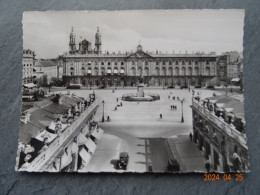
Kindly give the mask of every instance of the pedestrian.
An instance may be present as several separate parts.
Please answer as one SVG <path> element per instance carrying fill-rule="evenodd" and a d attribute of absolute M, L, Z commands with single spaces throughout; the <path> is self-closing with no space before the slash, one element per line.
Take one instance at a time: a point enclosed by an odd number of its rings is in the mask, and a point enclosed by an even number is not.
<path fill-rule="evenodd" d="M 205 167 L 207 171 L 208 174 L 210 170 L 210 164 L 208 158 L 205 163 Z"/>
<path fill-rule="evenodd" d="M 170 99 L 170 96 L 168 96 L 168 99 Z"/>
<path fill-rule="evenodd" d="M 175 100 L 175 96 L 174 95 L 173 100 Z"/>
<path fill-rule="evenodd" d="M 191 132 L 190 131 L 189 138 L 190 136 L 190 141 L 192 141 L 193 136 Z"/>
<path fill-rule="evenodd" d="M 123 103 L 122 105 L 122 102 L 120 104 L 122 108 Z"/>
<path fill-rule="evenodd" d="M 177 110 L 177 106 L 175 106 L 175 110 Z"/>
<path fill-rule="evenodd" d="M 110 120 L 110 117 L 108 115 L 107 117 L 107 122 L 111 121 Z"/>
<path fill-rule="evenodd" d="M 171 104 L 171 109 L 172 111 L 173 107 Z"/>
<path fill-rule="evenodd" d="M 116 99 L 117 101 L 118 103 L 118 98 Z"/>
<path fill-rule="evenodd" d="M 162 114 L 160 114 L 160 119 L 162 119 Z"/>

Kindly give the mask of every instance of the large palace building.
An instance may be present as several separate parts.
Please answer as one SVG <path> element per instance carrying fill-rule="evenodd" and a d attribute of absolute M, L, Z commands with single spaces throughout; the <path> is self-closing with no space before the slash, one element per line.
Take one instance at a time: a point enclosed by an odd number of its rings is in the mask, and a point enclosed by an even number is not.
<path fill-rule="evenodd" d="M 217 75 L 217 56 L 215 53 L 207 54 L 202 53 L 184 54 L 172 54 L 157 52 L 145 52 L 139 43 L 135 52 L 116 53 L 112 52 L 102 52 L 102 42 L 101 35 L 98 27 L 95 37 L 95 46 L 93 49 L 90 42 L 85 39 L 78 43 L 78 48 L 76 45 L 76 36 L 72 28 L 69 38 L 69 52 L 64 53 L 61 57 L 63 65 L 63 77 L 66 85 L 73 84 L 81 84 L 85 86 L 98 86 L 102 85 L 107 86 L 135 86 L 138 81 L 138 77 L 143 76 L 144 78 L 144 83 L 149 86 L 189 85 L 208 85 L 212 83 Z"/>

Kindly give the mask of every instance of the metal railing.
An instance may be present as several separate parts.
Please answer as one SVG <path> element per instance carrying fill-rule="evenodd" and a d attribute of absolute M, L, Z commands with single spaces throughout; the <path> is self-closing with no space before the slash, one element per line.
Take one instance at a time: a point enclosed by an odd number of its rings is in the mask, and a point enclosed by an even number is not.
<path fill-rule="evenodd" d="M 245 133 L 242 133 L 238 131 L 232 126 L 231 125 L 226 123 L 209 111 L 198 103 L 193 100 L 192 102 L 192 106 L 197 110 L 209 120 L 211 121 L 218 126 L 221 130 L 225 131 L 228 135 L 232 137 L 240 143 L 247 149 L 246 142 L 246 138 Z"/>
<path fill-rule="evenodd" d="M 47 163 L 51 163 L 50 160 L 53 159 L 53 155 L 57 153 L 60 149 L 66 146 L 70 141 L 71 135 L 75 132 L 77 128 L 88 116 L 88 115 L 92 113 L 97 106 L 97 98 L 76 120 L 61 133 L 58 136 L 55 140 L 32 161 L 28 167 L 19 169 L 21 171 L 26 171 L 24 170 L 31 172 L 37 171 L 41 171 L 41 168 Z"/>

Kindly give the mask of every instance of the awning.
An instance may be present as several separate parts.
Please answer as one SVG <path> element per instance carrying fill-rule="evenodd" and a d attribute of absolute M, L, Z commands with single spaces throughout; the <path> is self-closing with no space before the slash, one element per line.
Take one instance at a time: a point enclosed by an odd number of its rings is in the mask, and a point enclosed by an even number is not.
<path fill-rule="evenodd" d="M 71 148 L 72 155 L 73 154 L 78 152 L 78 145 L 74 142 L 73 141 Z"/>
<path fill-rule="evenodd" d="M 86 166 L 89 162 L 91 158 L 91 155 L 83 148 L 82 148 L 79 153 L 79 154 L 83 160 L 85 165 Z"/>
<path fill-rule="evenodd" d="M 91 73 L 91 70 L 89 69 L 88 68 L 87 73 Z"/>
<path fill-rule="evenodd" d="M 107 69 L 107 73 L 111 73 L 111 69 Z"/>
<path fill-rule="evenodd" d="M 26 83 L 28 84 L 24 84 L 23 87 L 28 88 L 32 88 L 38 86 L 33 83 Z"/>
<path fill-rule="evenodd" d="M 120 73 L 124 73 L 124 69 L 122 69 L 121 68 Z"/>
<path fill-rule="evenodd" d="M 78 138 L 78 145 L 82 145 L 86 143 L 88 140 L 82 133 L 79 133 Z"/>
<path fill-rule="evenodd" d="M 68 148 L 68 152 L 66 153 L 65 151 L 61 158 L 61 169 L 62 169 L 67 166 L 72 162 L 71 150 Z"/>
<path fill-rule="evenodd" d="M 86 147 L 88 148 L 89 152 L 94 153 L 96 149 L 97 146 L 96 145 L 91 139 L 88 139 L 88 140 L 85 144 Z"/>
<path fill-rule="evenodd" d="M 100 128 L 97 128 L 93 131 L 92 136 L 93 136 L 98 139 L 101 139 L 102 135 L 104 131 Z"/>
<path fill-rule="evenodd" d="M 48 131 L 45 130 L 43 131 L 34 138 L 42 142 L 44 142 L 44 139 L 47 138 L 47 141 L 45 142 L 49 143 L 53 141 L 57 136 L 57 134 L 53 134 L 48 132 Z"/>
<path fill-rule="evenodd" d="M 114 69 L 114 73 L 117 74 L 118 72 L 118 70 L 116 69 Z"/>
<path fill-rule="evenodd" d="M 230 80 L 232 81 L 230 82 L 239 82 L 240 80 L 240 78 L 234 78 Z"/>

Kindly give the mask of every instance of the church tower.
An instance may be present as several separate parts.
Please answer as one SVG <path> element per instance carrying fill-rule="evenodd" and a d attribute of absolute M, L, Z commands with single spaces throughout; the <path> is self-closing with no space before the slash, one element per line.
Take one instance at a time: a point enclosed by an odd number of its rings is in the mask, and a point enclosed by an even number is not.
<path fill-rule="evenodd" d="M 76 52 L 76 48 L 75 37 L 76 37 L 72 26 L 72 29 L 70 35 L 69 50 L 70 53 L 75 53 Z"/>
<path fill-rule="evenodd" d="M 95 37 L 95 52 L 96 54 L 100 54 L 101 52 L 101 46 L 102 44 L 101 39 L 101 35 L 99 31 L 99 27 L 97 27 L 97 31 Z"/>

